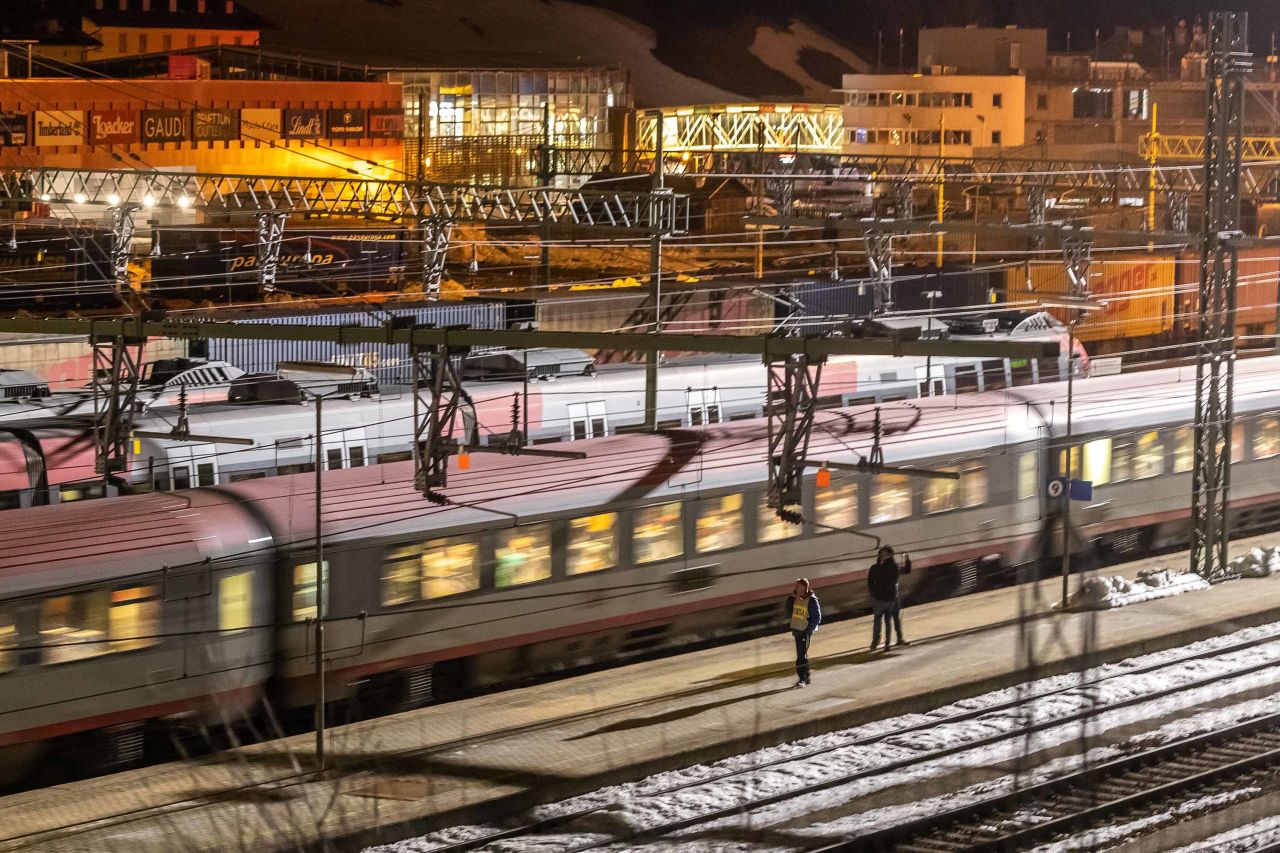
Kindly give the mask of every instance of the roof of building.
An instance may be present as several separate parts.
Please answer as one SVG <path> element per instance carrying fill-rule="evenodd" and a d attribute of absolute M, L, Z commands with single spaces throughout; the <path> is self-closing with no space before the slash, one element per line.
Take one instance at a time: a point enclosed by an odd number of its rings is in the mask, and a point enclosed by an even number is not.
<path fill-rule="evenodd" d="M 180 29 L 260 30 L 276 28 L 274 24 L 246 7 L 241 0 L 154 0 L 146 4 L 151 8 L 144 8 L 142 0 L 80 0 L 82 14 L 97 26 Z M 205 11 L 199 11 L 202 4 Z"/>
<path fill-rule="evenodd" d="M 100 42 L 81 30 L 79 15 L 56 0 L 6 0 L 4 15 L 0 15 L 0 38 L 18 40 L 35 40 L 44 45 L 57 46 L 97 46 Z"/>

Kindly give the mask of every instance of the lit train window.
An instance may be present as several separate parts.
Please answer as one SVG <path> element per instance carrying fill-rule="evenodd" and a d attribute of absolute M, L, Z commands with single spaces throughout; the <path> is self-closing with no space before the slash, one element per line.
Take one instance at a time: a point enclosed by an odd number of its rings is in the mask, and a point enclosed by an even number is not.
<path fill-rule="evenodd" d="M 1265 416 L 1256 421 L 1252 450 L 1253 459 L 1261 459 L 1274 457 L 1280 454 L 1280 419 L 1275 416 Z"/>
<path fill-rule="evenodd" d="M 478 589 L 480 585 L 478 546 L 475 542 L 458 539 L 449 539 L 433 543 L 424 549 L 422 559 L 422 597 L 426 599 L 438 598 Z"/>
<path fill-rule="evenodd" d="M 1242 461 L 1246 458 L 1245 425 L 1242 423 L 1234 423 L 1232 431 L 1232 436 L 1231 459 L 1233 463 Z"/>
<path fill-rule="evenodd" d="M 1192 471 L 1194 464 L 1194 430 L 1190 427 L 1180 427 L 1175 431 L 1174 446 L 1174 473 L 1184 473 Z"/>
<path fill-rule="evenodd" d="M 18 633 L 13 616 L 0 610 L 0 672 L 5 672 L 14 669 L 17 664 Z"/>
<path fill-rule="evenodd" d="M 218 601 L 219 630 L 223 635 L 247 629 L 251 624 L 252 601 L 251 574 L 247 571 L 219 578 Z"/>
<path fill-rule="evenodd" d="M 1164 473 L 1165 460 L 1164 447 L 1158 431 L 1149 431 L 1139 436 L 1136 443 L 1133 461 L 1133 475 L 1135 479 L 1143 479 L 1158 476 Z"/>
<path fill-rule="evenodd" d="M 906 518 L 912 514 L 912 491 L 909 476 L 898 474 L 884 474 L 874 477 L 871 496 L 870 523 L 875 524 Z"/>
<path fill-rule="evenodd" d="M 983 505 L 988 501 L 989 492 L 987 471 L 984 465 L 980 463 L 966 463 L 961 471 L 960 487 L 963 507 L 970 508 Z"/>
<path fill-rule="evenodd" d="M 1020 454 L 1018 465 L 1018 499 L 1023 500 L 1037 497 L 1039 481 L 1037 474 L 1037 455 L 1034 451 Z"/>
<path fill-rule="evenodd" d="M 617 513 L 604 513 L 570 520 L 568 526 L 567 571 L 569 575 L 583 574 L 612 568 L 618 564 Z"/>
<path fill-rule="evenodd" d="M 1105 485 L 1111 481 L 1111 472 L 1112 440 L 1107 438 L 1090 441 L 1083 445 L 1083 469 L 1079 477 L 1084 480 L 1089 481 L 1095 486 Z"/>
<path fill-rule="evenodd" d="M 1132 479 L 1133 459 L 1134 448 L 1130 440 L 1126 438 L 1117 438 L 1112 441 L 1110 482 L 1120 482 Z"/>
<path fill-rule="evenodd" d="M 550 524 L 535 524 L 500 530 L 495 535 L 495 586 L 501 588 L 531 583 L 550 578 L 552 573 Z"/>
<path fill-rule="evenodd" d="M 757 521 L 757 540 L 762 543 L 784 540 L 798 535 L 801 531 L 801 526 L 787 522 L 779 518 L 776 510 L 768 505 L 768 494 L 761 495 Z M 796 506 L 786 508 L 798 513 L 800 508 Z"/>
<path fill-rule="evenodd" d="M 112 651 L 125 651 L 153 646 L 159 642 L 160 620 L 160 603 L 154 586 L 140 586 L 112 591 L 108 625 Z"/>
<path fill-rule="evenodd" d="M 696 504 L 696 525 L 695 550 L 700 553 L 704 553 L 732 548 L 740 546 L 743 541 L 742 495 L 735 494 L 701 501 Z"/>
<path fill-rule="evenodd" d="M 1081 479 L 1081 446 L 1074 445 L 1067 449 L 1059 449 L 1058 454 L 1058 463 L 1057 470 L 1060 476 L 1069 476 L 1077 479 Z M 1070 458 L 1070 465 L 1067 464 L 1068 454 Z"/>
<path fill-rule="evenodd" d="M 923 507 L 926 514 L 930 514 L 957 509 L 960 505 L 960 481 L 948 479 L 927 479 L 924 485 Z M 948 468 L 942 470 L 953 471 L 959 470 L 954 468 Z"/>
<path fill-rule="evenodd" d="M 382 605 L 387 606 L 394 606 L 418 600 L 421 592 L 419 567 L 420 555 L 416 548 L 405 548 L 391 552 L 384 561 L 382 571 Z"/>
<path fill-rule="evenodd" d="M 110 593 L 106 589 L 45 599 L 42 605 L 40 623 L 40 643 L 43 650 L 43 663 L 61 663 L 93 657 L 109 651 L 106 642 Z"/>
<path fill-rule="evenodd" d="M 292 609 L 294 622 L 317 618 L 317 575 L 315 562 L 295 564 L 293 582 Z M 324 561 L 324 573 L 326 577 L 329 569 L 329 562 Z"/>
<path fill-rule="evenodd" d="M 842 482 L 833 482 L 830 487 L 815 490 L 815 519 L 819 533 L 832 532 L 832 529 L 841 530 L 855 526 L 858 519 L 858 494 L 856 481 L 847 480 Z"/>
<path fill-rule="evenodd" d="M 655 562 L 678 557 L 683 554 L 682 506 L 678 501 L 639 509 L 635 511 L 633 541 L 634 559 L 637 564 Z"/>

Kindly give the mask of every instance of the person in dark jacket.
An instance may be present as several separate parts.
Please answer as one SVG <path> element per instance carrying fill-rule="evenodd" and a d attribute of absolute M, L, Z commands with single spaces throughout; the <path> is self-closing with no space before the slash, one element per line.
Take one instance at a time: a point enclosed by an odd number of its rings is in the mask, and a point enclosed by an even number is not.
<path fill-rule="evenodd" d="M 789 628 L 795 640 L 796 658 L 797 688 L 811 683 L 811 676 L 808 658 L 808 650 L 812 636 L 821 623 L 821 611 L 818 597 L 813 592 L 808 579 L 800 578 L 796 582 L 792 592 L 786 600 L 786 613 L 789 620 Z"/>
<path fill-rule="evenodd" d="M 885 641 L 884 650 L 888 651 L 890 644 L 890 621 L 897 635 L 897 645 L 905 644 L 901 624 L 901 607 L 898 585 L 900 576 L 911 573 L 911 562 L 908 554 L 901 569 L 894 558 L 894 549 L 888 545 L 879 549 L 877 562 L 869 568 L 867 580 L 873 613 L 873 637 L 871 649 L 875 650 L 879 644 L 882 620 L 884 624 Z"/>

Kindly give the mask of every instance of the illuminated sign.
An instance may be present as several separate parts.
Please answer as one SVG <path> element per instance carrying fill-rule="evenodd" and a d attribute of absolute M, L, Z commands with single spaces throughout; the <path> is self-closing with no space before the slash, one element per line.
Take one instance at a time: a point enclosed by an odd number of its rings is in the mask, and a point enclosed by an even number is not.
<path fill-rule="evenodd" d="M 324 135 L 324 111 L 317 109 L 289 109 L 284 111 L 284 121 L 283 132 L 286 139 L 310 139 L 319 138 Z"/>
<path fill-rule="evenodd" d="M 29 144 L 27 115 L 23 113 L 7 112 L 0 112 L 0 146 L 7 147 L 19 147 Z"/>
<path fill-rule="evenodd" d="M 404 118 L 403 111 L 398 109 L 374 109 L 369 111 L 368 117 L 369 137 L 398 137 L 403 136 L 404 128 Z"/>
<path fill-rule="evenodd" d="M 192 111 L 192 132 L 194 141 L 224 141 L 237 139 L 240 135 L 239 118 L 237 111 L 228 109 L 198 109 Z"/>
<path fill-rule="evenodd" d="M 150 110 L 142 112 L 141 137 L 143 142 L 179 142 L 189 139 L 188 126 L 188 115 L 185 111 L 175 110 Z"/>
<path fill-rule="evenodd" d="M 90 116 L 89 126 L 90 134 L 90 143 L 94 145 L 106 145 L 129 144 L 137 142 L 139 138 L 139 117 L 135 111 L 106 110 L 104 111 L 94 111 Z"/>
<path fill-rule="evenodd" d="M 240 125 L 241 133 L 246 139 L 267 140 L 273 140 L 280 139 L 282 135 L 282 111 L 278 109 L 256 108 L 249 108 L 240 110 Z"/>
<path fill-rule="evenodd" d="M 328 114 L 329 136 L 334 139 L 363 138 L 367 133 L 367 114 L 365 109 L 329 109 Z"/>
<path fill-rule="evenodd" d="M 38 111 L 33 114 L 34 128 L 34 141 L 37 146 L 75 145 L 84 144 L 85 138 L 84 111 L 60 111 Z"/>

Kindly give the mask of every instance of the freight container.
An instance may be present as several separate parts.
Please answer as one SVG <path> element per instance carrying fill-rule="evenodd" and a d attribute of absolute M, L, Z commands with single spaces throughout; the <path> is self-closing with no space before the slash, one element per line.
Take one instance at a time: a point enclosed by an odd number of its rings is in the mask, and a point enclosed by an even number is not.
<path fill-rule="evenodd" d="M 381 343 L 342 344 L 318 341 L 292 341 L 213 339 L 208 342 L 207 356 L 212 360 L 224 360 L 250 373 L 275 373 L 277 363 L 288 361 L 307 361 L 332 363 L 367 368 L 384 385 L 408 383 L 411 379 L 411 362 L 406 346 Z M 364 310 L 337 312 L 304 312 L 248 318 L 232 322 L 275 325 L 300 324 L 323 326 L 381 326 L 390 318 L 412 317 L 415 324 L 444 326 L 463 325 L 478 329 L 504 329 L 507 325 L 507 306 L 501 302 L 462 302 L 389 307 L 370 305 Z"/>
<path fill-rule="evenodd" d="M 1240 250 L 1239 257 L 1236 297 L 1237 303 L 1237 330 L 1245 338 L 1275 334 L 1280 279 L 1280 246 Z M 1189 250 L 1179 255 L 1177 267 L 1177 330 L 1181 340 L 1194 340 L 1198 330 L 1199 291 L 1201 260 L 1201 252 Z M 1259 341 L 1245 341 L 1246 345 L 1261 345 Z"/>
<path fill-rule="evenodd" d="M 304 232 L 286 232 L 282 240 L 278 264 L 276 292 L 283 295 L 320 297 L 397 291 L 404 277 L 405 233 L 396 229 L 308 229 Z M 258 292 L 257 233 L 247 229 L 214 229 L 193 231 L 162 229 L 155 233 L 160 252 L 151 262 L 149 294 L 152 300 L 169 305 L 214 303 L 251 302 L 268 296 Z"/>
<path fill-rule="evenodd" d="M 1106 352 L 1132 348 L 1135 342 L 1148 345 L 1171 336 L 1175 311 L 1174 278 L 1175 258 L 1172 254 L 1136 253 L 1122 255 L 1098 253 L 1092 264 L 1089 286 L 1089 298 L 1103 306 L 1100 310 L 1077 312 L 1063 308 L 1049 308 L 1050 312 L 1063 322 L 1071 322 L 1073 313 L 1081 314 L 1075 333 L 1080 340 L 1097 344 L 1091 351 Z M 1071 290 L 1064 263 L 1055 261 L 1030 261 L 1006 271 L 1006 297 L 1011 303 L 1062 300 L 1070 295 Z"/>

